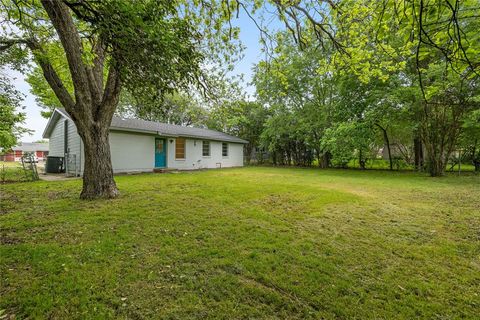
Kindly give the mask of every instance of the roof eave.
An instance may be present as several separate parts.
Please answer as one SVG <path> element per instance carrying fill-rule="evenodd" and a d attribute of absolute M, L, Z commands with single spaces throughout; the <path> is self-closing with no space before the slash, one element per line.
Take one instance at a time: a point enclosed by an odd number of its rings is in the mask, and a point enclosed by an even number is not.
<path fill-rule="evenodd" d="M 247 141 L 240 139 L 236 140 L 232 139 L 221 139 L 209 137 L 190 135 L 179 134 L 175 135 L 160 132 L 160 131 L 138 129 L 121 127 L 114 126 L 110 126 L 110 130 L 117 131 L 142 133 L 174 138 L 177 137 L 190 138 L 202 140 L 206 140 L 207 139 L 212 141 L 227 142 L 237 143 L 244 144 L 248 144 L 248 141 Z"/>
<path fill-rule="evenodd" d="M 46 138 L 46 139 L 50 138 L 52 127 L 57 120 L 59 116 L 63 116 L 63 115 L 58 109 L 54 109 L 54 110 L 50 118 L 49 119 L 42 135 L 42 138 Z"/>

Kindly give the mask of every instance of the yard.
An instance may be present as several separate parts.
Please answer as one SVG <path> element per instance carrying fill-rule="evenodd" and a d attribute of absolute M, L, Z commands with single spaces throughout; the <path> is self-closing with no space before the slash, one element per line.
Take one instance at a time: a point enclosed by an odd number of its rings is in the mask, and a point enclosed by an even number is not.
<path fill-rule="evenodd" d="M 269 168 L 242 168 L 171 174 L 151 174 L 116 177 L 122 196 L 110 201 L 82 201 L 77 199 L 81 186 L 81 180 L 6 184 L 1 186 L 0 229 L 0 317 L 67 319 L 103 318 L 232 319 L 255 318 L 305 319 L 358 318 L 433 319 L 476 318 L 480 309 L 480 176 L 431 178 L 413 173 Z"/>

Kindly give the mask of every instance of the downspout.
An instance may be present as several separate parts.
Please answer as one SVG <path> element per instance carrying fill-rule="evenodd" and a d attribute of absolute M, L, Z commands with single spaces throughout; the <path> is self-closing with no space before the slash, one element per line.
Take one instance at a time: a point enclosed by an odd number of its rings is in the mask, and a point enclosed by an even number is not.
<path fill-rule="evenodd" d="M 78 175 L 81 176 L 82 174 L 82 153 L 83 155 L 82 148 L 82 140 L 80 136 L 79 137 L 80 144 L 79 161 L 79 168 Z"/>

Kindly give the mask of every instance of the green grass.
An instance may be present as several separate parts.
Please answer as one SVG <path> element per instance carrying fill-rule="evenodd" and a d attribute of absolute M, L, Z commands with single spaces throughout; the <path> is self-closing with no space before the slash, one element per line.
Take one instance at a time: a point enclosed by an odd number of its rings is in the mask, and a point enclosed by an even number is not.
<path fill-rule="evenodd" d="M 29 171 L 26 176 L 24 171 L 21 164 L 17 162 L 6 162 L 0 161 L 0 184 L 5 183 L 28 181 L 31 181 L 30 173 Z"/>
<path fill-rule="evenodd" d="M 412 173 L 338 170 L 261 168 L 257 167 L 171 174 L 151 174 L 116 177 L 122 196 L 116 200 L 86 202 L 77 199 L 81 186 L 81 180 L 9 184 L 1 186 L 0 241 L 0 315 L 15 315 L 20 318 L 79 319 L 135 319 L 158 318 L 172 319 L 207 318 L 238 319 L 334 319 L 436 319 L 477 318 L 480 307 L 480 176 L 432 178 Z"/>

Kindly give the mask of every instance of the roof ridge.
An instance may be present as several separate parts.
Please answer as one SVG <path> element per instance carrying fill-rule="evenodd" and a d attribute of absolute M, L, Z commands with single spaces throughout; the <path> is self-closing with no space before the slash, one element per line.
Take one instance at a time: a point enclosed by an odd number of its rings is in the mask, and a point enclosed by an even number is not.
<path fill-rule="evenodd" d="M 110 127 L 111 128 L 119 130 L 125 129 L 140 132 L 149 132 L 167 136 L 177 136 L 194 138 L 199 139 L 207 139 L 219 141 L 226 141 L 238 143 L 248 143 L 248 141 L 232 135 L 219 131 L 208 128 L 172 124 L 136 118 L 125 118 L 114 115 L 111 122 Z M 64 108 L 56 108 L 57 112 L 61 115 L 71 119 L 70 117 Z M 45 130 L 44 137 L 51 123 L 53 117 L 53 113 Z"/>
<path fill-rule="evenodd" d="M 212 134 L 221 135 L 225 138 L 232 138 L 228 140 L 230 140 L 241 143 L 247 143 L 247 141 L 232 135 L 216 130 L 194 126 L 188 126 L 156 121 L 140 119 L 138 118 L 125 118 L 117 116 L 114 116 L 112 120 L 112 126 L 114 126 L 113 120 L 117 119 L 123 122 L 135 121 L 138 123 L 142 123 L 154 125 L 160 129 L 161 126 L 173 128 L 178 128 L 176 129 L 187 131 L 198 130 L 203 132 Z M 177 135 L 186 136 L 188 137 L 190 135 L 185 131 L 184 133 L 177 133 Z M 201 137 L 197 135 L 191 135 L 193 137 L 208 138 L 208 136 Z M 218 140 L 222 140 L 221 137 L 213 137 Z M 141 129 L 139 128 L 130 128 L 131 129 Z M 159 132 L 162 130 L 155 130 Z M 160 133 L 165 133 L 164 131 Z M 128 126 L 125 127 L 129 128 Z"/>

